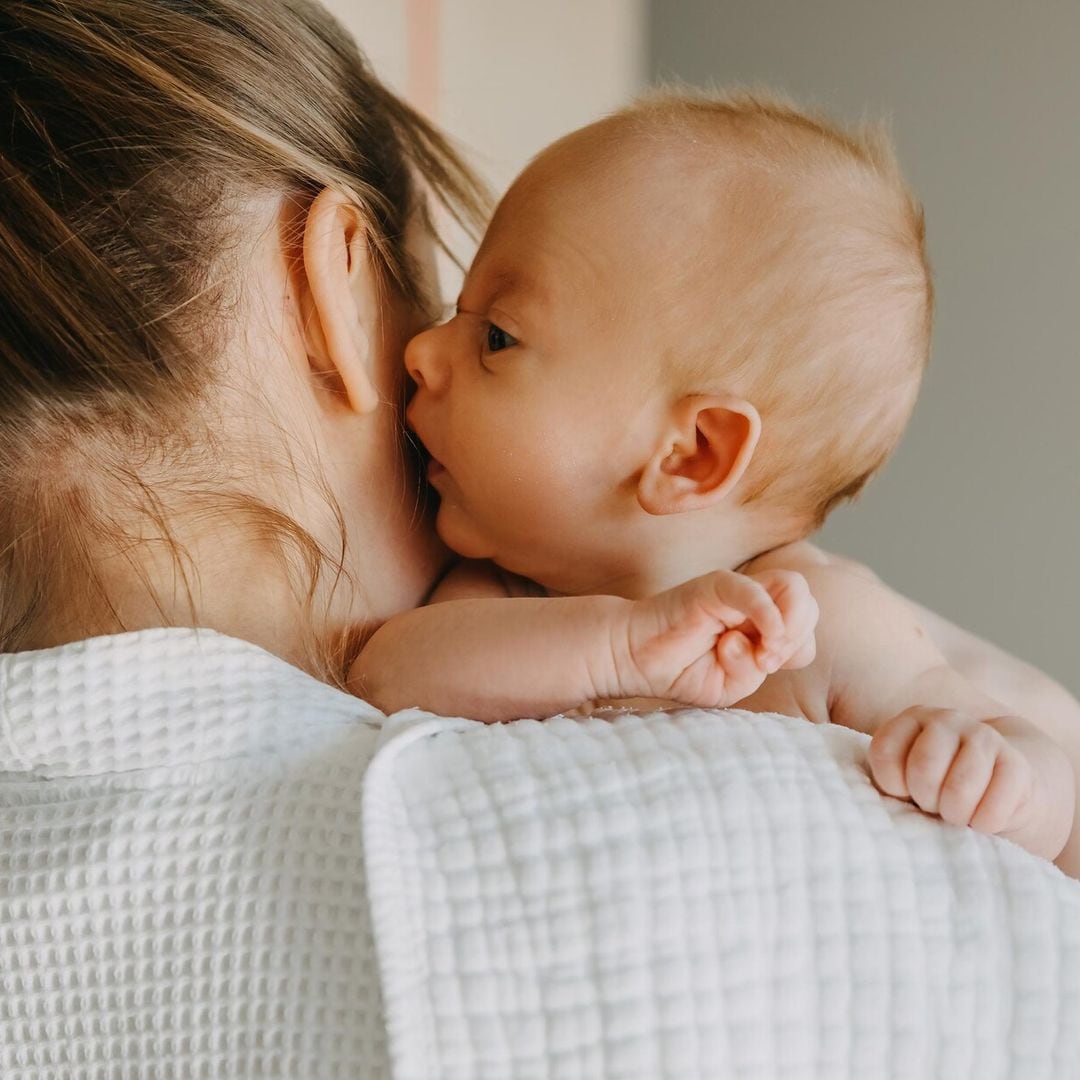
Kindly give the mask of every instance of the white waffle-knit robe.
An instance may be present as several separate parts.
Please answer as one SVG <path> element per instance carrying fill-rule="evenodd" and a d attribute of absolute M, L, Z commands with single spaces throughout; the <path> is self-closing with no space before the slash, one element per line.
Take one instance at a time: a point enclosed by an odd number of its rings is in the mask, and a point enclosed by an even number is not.
<path fill-rule="evenodd" d="M 255 1078 L 386 1077 L 385 1036 L 365 890 L 360 809 L 364 771 L 375 745 L 381 714 L 361 701 L 335 691 L 250 644 L 208 631 L 178 629 L 102 637 L 55 649 L 0 657 L 0 1076 L 5 1080 L 56 1078 Z"/>

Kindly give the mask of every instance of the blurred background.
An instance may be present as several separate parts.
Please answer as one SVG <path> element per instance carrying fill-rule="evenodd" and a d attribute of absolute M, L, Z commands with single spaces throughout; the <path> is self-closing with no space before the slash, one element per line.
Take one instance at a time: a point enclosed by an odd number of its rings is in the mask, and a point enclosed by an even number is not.
<path fill-rule="evenodd" d="M 328 6 L 349 26 L 383 78 L 449 131 L 498 191 L 536 151 L 556 137 L 613 109 L 654 81 L 674 78 L 699 85 L 766 84 L 848 120 L 889 116 L 905 172 L 925 205 L 938 300 L 934 353 L 916 415 L 897 454 L 856 505 L 837 511 L 819 537 L 824 546 L 864 561 L 897 589 L 1040 666 L 1080 695 L 1080 628 L 1073 616 L 1080 600 L 1080 223 L 1080 2 L 1071 0 L 607 0 L 329 0 Z"/>

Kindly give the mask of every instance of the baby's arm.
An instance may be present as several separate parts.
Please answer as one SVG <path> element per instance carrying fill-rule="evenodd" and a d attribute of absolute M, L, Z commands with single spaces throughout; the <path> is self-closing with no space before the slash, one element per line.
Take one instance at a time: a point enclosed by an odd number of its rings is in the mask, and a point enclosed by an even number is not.
<path fill-rule="evenodd" d="M 349 672 L 349 688 L 388 712 L 411 706 L 488 721 L 551 715 L 592 699 L 659 697 L 700 705 L 724 706 L 746 697 L 776 668 L 810 662 L 817 609 L 801 575 L 779 569 L 752 576 L 718 571 L 639 602 L 610 596 L 508 598 L 489 591 L 485 597 L 441 600 L 391 619 L 372 636 Z"/>
<path fill-rule="evenodd" d="M 827 555 L 809 544 L 804 544 L 807 550 L 820 553 L 829 562 L 853 573 L 862 574 L 895 597 L 910 605 L 919 621 L 950 666 L 985 695 L 1008 706 L 1010 710 L 1037 718 L 1039 726 L 1064 747 L 1080 742 L 1080 702 L 1063 687 L 1041 670 L 951 622 L 941 615 L 914 602 L 886 584 L 864 564 L 832 554 Z"/>
<path fill-rule="evenodd" d="M 976 688 L 948 664 L 910 604 L 871 578 L 835 566 L 809 570 L 807 577 L 823 611 L 818 640 L 829 675 L 829 714 L 833 721 L 871 734 L 870 767 L 875 781 L 884 792 L 907 799 L 950 822 L 1004 835 L 1039 855 L 1060 861 L 1077 817 L 1076 776 L 1080 760 L 1061 747 L 1040 725 L 1010 714 L 1010 710 Z"/>
<path fill-rule="evenodd" d="M 908 600 L 916 615 L 953 668 L 985 694 L 1009 706 L 1012 710 L 1039 718 L 1039 726 L 1064 746 L 1080 737 L 1080 703 L 1062 686 L 1044 672 L 993 644 L 952 623 L 939 614 Z"/>

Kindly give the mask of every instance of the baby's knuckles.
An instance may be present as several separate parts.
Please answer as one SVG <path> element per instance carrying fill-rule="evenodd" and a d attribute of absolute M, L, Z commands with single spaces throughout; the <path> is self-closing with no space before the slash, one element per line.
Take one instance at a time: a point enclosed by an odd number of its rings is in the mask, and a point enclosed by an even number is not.
<path fill-rule="evenodd" d="M 689 704 L 710 707 L 726 707 L 754 692 L 766 675 L 747 636 L 734 628 L 745 626 L 764 642 L 768 636 L 764 627 L 770 628 L 774 646 L 783 648 L 784 621 L 765 585 L 745 575 L 717 570 L 663 592 L 634 602 L 627 612 L 627 627 L 615 637 L 615 667 L 623 685 L 622 696 L 628 695 L 627 686 L 635 686 L 637 695 L 668 697 Z"/>
<path fill-rule="evenodd" d="M 1014 752 L 999 733 L 980 721 L 969 721 L 961 727 L 959 748 L 943 784 L 939 800 L 939 813 L 946 822 L 957 825 L 973 825 L 976 812 L 995 782 L 995 768 L 1000 757 Z M 984 829 L 981 831 L 997 831 L 997 829 Z"/>
<path fill-rule="evenodd" d="M 958 750 L 963 736 L 970 727 L 984 725 L 954 710 L 915 706 L 903 711 L 883 724 L 873 736 L 869 752 L 869 762 L 875 779 L 886 793 L 902 797 L 915 797 L 912 789 L 924 788 L 927 782 L 936 779 L 935 793 L 945 778 L 944 763 L 952 761 Z"/>
<path fill-rule="evenodd" d="M 909 794 L 905 780 L 905 770 L 908 750 L 920 727 L 916 710 L 905 710 L 883 723 L 873 734 L 868 753 L 868 760 L 872 777 L 877 785 L 885 794 L 899 798 L 907 798 Z"/>
<path fill-rule="evenodd" d="M 1016 818 L 1030 794 L 1033 775 L 1028 758 L 989 723 L 955 710 L 914 706 L 891 719 L 874 734 L 869 754 L 872 776 L 885 793 L 910 798 L 924 810 L 938 814 L 950 824 L 967 825 L 987 833 L 1001 833 L 1018 825 Z"/>

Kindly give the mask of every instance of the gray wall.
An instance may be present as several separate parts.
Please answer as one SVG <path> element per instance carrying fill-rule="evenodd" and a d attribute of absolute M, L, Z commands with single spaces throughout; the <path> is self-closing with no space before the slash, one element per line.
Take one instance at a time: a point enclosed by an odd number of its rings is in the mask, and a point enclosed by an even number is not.
<path fill-rule="evenodd" d="M 1070 0 L 651 0 L 651 73 L 703 84 L 766 83 L 852 121 L 868 112 L 891 115 L 902 164 L 925 205 L 938 297 L 934 353 L 915 418 L 896 456 L 856 505 L 836 512 L 819 539 L 831 549 L 863 559 L 898 589 L 1049 671 L 1076 694 L 1080 689 L 1080 363 L 1080 1 Z"/>

